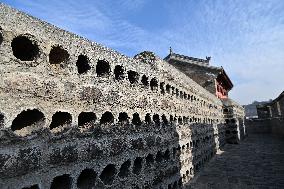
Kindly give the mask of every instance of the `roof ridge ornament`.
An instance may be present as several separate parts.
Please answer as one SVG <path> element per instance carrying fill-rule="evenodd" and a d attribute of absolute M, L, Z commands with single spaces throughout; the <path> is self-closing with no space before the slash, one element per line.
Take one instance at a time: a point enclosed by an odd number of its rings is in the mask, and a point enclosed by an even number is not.
<path fill-rule="evenodd" d="M 170 55 L 174 53 L 173 52 L 172 47 L 169 48 L 170 54 Z"/>
<path fill-rule="evenodd" d="M 207 63 L 208 62 L 211 60 L 211 56 L 206 56 Z"/>

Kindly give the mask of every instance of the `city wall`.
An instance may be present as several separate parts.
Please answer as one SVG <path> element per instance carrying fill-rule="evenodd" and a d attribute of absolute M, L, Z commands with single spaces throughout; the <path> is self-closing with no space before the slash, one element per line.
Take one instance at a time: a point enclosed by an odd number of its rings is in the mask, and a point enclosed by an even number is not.
<path fill-rule="evenodd" d="M 284 136 L 284 118 L 280 118 L 280 117 L 278 118 L 272 118 L 260 119 L 256 119 L 246 120 L 245 123 L 248 135 L 249 134 L 261 133 L 264 134 L 271 134 L 275 135 Z"/>
<path fill-rule="evenodd" d="M 143 52 L 132 58 L 126 56 L 101 45 L 55 27 L 4 5 L 0 4 L 0 143 L 0 189 L 26 188 L 24 189 L 66 188 L 70 189 L 83 188 L 182 188 L 214 155 L 226 142 L 226 123 L 223 113 L 223 102 L 189 78 L 151 52 Z"/>

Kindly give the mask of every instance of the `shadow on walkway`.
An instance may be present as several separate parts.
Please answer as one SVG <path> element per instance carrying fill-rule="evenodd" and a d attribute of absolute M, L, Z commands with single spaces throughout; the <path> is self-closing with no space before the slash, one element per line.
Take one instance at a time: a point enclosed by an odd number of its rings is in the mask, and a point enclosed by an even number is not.
<path fill-rule="evenodd" d="M 284 188 L 284 138 L 280 138 L 277 136 L 256 134 L 258 135 L 250 135 L 238 145 L 230 144 L 225 145 L 224 150 L 217 153 L 217 154 L 197 176 L 192 180 L 187 188 L 208 189 L 214 188 L 218 189 L 233 188 L 239 189 L 250 188 Z"/>

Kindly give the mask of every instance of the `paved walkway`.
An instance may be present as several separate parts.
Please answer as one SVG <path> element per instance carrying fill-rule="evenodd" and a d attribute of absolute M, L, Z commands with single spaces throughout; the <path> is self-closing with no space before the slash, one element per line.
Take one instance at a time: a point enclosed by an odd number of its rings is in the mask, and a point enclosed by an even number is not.
<path fill-rule="evenodd" d="M 259 188 L 264 189 L 268 188 L 279 189 L 284 189 L 284 138 L 281 138 L 269 135 L 249 135 L 240 145 L 233 145 L 227 144 L 223 150 L 224 152 L 215 156 L 206 166 L 201 172 L 200 175 L 198 175 L 193 179 L 191 185 L 187 188 L 206 189 L 234 189 Z"/>

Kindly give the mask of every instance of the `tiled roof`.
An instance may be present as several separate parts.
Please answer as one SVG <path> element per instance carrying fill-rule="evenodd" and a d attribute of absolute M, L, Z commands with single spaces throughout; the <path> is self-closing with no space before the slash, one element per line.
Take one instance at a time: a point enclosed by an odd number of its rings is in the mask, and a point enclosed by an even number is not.
<path fill-rule="evenodd" d="M 222 68 L 220 67 L 210 66 L 209 63 L 210 59 L 208 56 L 207 59 L 203 59 L 191 57 L 187 56 L 174 53 L 171 53 L 166 57 L 163 59 L 167 61 L 171 60 L 175 60 L 179 61 L 193 64 L 205 67 L 216 70 L 222 70 Z"/>

